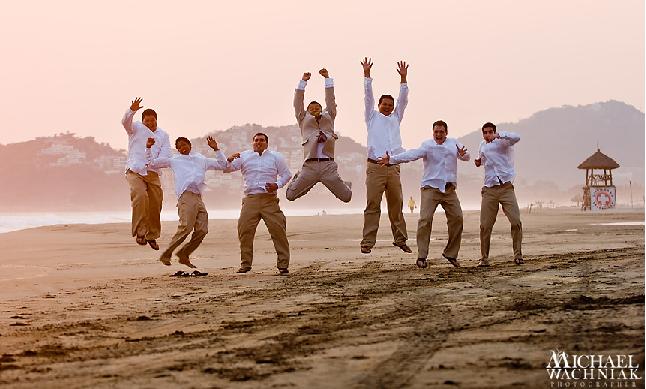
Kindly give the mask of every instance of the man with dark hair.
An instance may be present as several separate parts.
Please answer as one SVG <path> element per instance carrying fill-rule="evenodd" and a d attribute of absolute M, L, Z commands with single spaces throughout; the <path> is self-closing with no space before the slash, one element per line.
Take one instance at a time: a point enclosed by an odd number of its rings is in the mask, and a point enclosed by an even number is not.
<path fill-rule="evenodd" d="M 511 231 L 514 255 L 514 262 L 519 265 L 524 263 L 521 247 L 522 243 L 522 225 L 520 217 L 520 212 L 514 190 L 513 182 L 515 175 L 513 156 L 513 146 L 521 139 L 517 134 L 509 132 L 497 132 L 494 123 L 487 122 L 482 127 L 483 140 L 479 146 L 478 158 L 474 160 L 476 168 L 484 165 L 485 171 L 484 185 L 481 192 L 482 197 L 480 223 L 481 258 L 478 266 L 485 267 L 490 265 L 489 258 L 491 232 L 495 223 L 500 204 L 511 225 Z"/>
<path fill-rule="evenodd" d="M 368 153 L 366 174 L 367 200 L 367 205 L 364 212 L 363 238 L 361 242 L 361 252 L 365 254 L 370 253 L 375 244 L 380 221 L 382 197 L 385 191 L 388 210 L 388 214 L 394 241 L 393 245 L 408 253 L 413 253 L 406 243 L 407 239 L 406 223 L 403 214 L 403 197 L 400 176 L 400 167 L 396 164 L 379 164 L 377 159 L 385 155 L 393 155 L 403 152 L 400 131 L 400 125 L 408 100 L 407 72 L 408 66 L 404 61 L 397 62 L 400 79 L 400 91 L 396 106 L 394 98 L 389 95 L 382 95 L 379 100 L 378 110 L 374 109 L 375 102 L 372 87 L 371 68 L 374 64 L 366 57 L 361 63 L 363 68 L 364 76 L 365 108 L 365 119 L 367 127 L 367 143 Z"/>
<path fill-rule="evenodd" d="M 256 133 L 253 138 L 253 149 L 231 155 L 228 159 L 227 168 L 223 171 L 230 172 L 240 170 L 243 176 L 245 196 L 242 201 L 242 207 L 238 223 L 238 235 L 240 243 L 241 257 L 241 266 L 237 272 L 245 273 L 251 270 L 253 259 L 253 241 L 258 223 L 262 219 L 265 223 L 272 239 L 277 255 L 277 265 L 280 274 L 288 274 L 290 254 L 286 231 L 286 219 L 279 206 L 279 200 L 277 196 L 277 190 L 287 184 L 292 177 L 283 155 L 275 151 L 268 150 L 268 137 L 262 133 Z"/>
<path fill-rule="evenodd" d="M 154 250 L 159 250 L 159 246 L 156 241 L 161 231 L 160 214 L 162 206 L 163 196 L 160 179 L 161 170 L 148 166 L 146 156 L 146 145 L 148 138 L 155 138 L 155 143 L 150 152 L 153 158 L 170 158 L 171 154 L 168 134 L 157 126 L 157 113 L 151 109 L 144 110 L 142 117 L 142 122 L 133 122 L 134 115 L 141 107 L 142 98 L 136 98 L 122 119 L 122 124 L 129 136 L 128 149 L 128 156 L 126 170 L 126 178 L 129 184 L 132 210 L 132 236 L 136 238 L 136 242 L 141 245 L 149 244 Z"/>
<path fill-rule="evenodd" d="M 173 252 L 188 236 L 193 231 L 191 238 L 177 253 L 179 263 L 195 269 L 189 258 L 190 254 L 197 249 L 208 232 L 208 213 L 202 199 L 201 195 L 205 186 L 205 174 L 207 170 L 224 170 L 227 165 L 227 160 L 222 151 L 219 150 L 216 140 L 210 136 L 206 139 L 208 144 L 216 153 L 216 159 L 207 158 L 196 152 L 192 152 L 191 141 L 184 137 L 180 137 L 174 142 L 179 154 L 171 158 L 162 157 L 152 158 L 151 148 L 155 142 L 155 138 L 149 138 L 146 145 L 148 166 L 155 168 L 165 168 L 170 167 L 174 173 L 175 189 L 178 200 L 179 225 L 177 231 L 171 240 L 167 249 L 161 254 L 160 261 L 165 265 L 170 266 Z"/>
<path fill-rule="evenodd" d="M 338 173 L 338 167 L 334 159 L 334 148 L 335 142 L 338 137 L 334 130 L 334 122 L 336 115 L 336 106 L 334 92 L 334 83 L 327 70 L 323 68 L 319 72 L 325 79 L 325 95 L 326 109 L 322 112 L 322 105 L 313 100 L 304 110 L 304 93 L 307 82 L 311 78 L 311 73 L 304 73 L 302 78 L 297 87 L 294 98 L 294 105 L 296 118 L 301 130 L 305 161 L 302 168 L 287 187 L 286 194 L 287 199 L 292 201 L 304 195 L 320 181 L 339 199 L 344 202 L 349 202 L 352 196 L 351 187 L 342 180 Z"/>
<path fill-rule="evenodd" d="M 458 257 L 463 229 L 463 215 L 460 203 L 456 193 L 457 179 L 457 160 L 467 161 L 471 158 L 465 147 L 453 138 L 447 138 L 448 132 L 448 125 L 442 120 L 433 123 L 433 138 L 423 142 L 419 148 L 394 155 L 386 155 L 379 160 L 382 165 L 410 162 L 422 158 L 424 165 L 424 172 L 421 182 L 421 202 L 417 233 L 418 256 L 417 267 L 426 268 L 434 213 L 438 205 L 441 205 L 445 212 L 448 229 L 448 241 L 442 255 L 446 259 L 455 267 L 459 267 Z"/>

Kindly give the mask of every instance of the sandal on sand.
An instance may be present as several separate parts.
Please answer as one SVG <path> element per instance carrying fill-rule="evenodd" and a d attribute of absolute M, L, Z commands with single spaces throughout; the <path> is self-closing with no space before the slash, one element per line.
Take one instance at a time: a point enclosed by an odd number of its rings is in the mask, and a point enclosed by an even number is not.
<path fill-rule="evenodd" d="M 426 268 L 428 266 L 426 258 L 418 258 L 416 262 L 416 265 L 420 268 Z"/>
<path fill-rule="evenodd" d="M 193 276 L 207 276 L 208 274 L 209 273 L 203 272 L 201 272 L 197 270 L 195 270 L 190 274 Z"/>
<path fill-rule="evenodd" d="M 523 258 L 515 258 L 514 260 L 515 264 L 519 265 L 524 264 L 524 262 Z"/>

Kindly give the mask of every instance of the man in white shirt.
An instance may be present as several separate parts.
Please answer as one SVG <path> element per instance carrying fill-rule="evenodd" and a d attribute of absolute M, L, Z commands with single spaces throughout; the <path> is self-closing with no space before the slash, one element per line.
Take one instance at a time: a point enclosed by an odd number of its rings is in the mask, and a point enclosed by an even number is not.
<path fill-rule="evenodd" d="M 208 144 L 216 153 L 216 159 L 207 158 L 196 152 L 191 152 L 191 141 L 184 137 L 180 137 L 174 142 L 179 154 L 171 158 L 162 157 L 152 158 L 151 148 L 155 143 L 155 138 L 149 138 L 146 145 L 147 151 L 148 166 L 154 168 L 165 168 L 170 167 L 174 173 L 175 189 L 178 200 L 178 206 L 179 223 L 178 228 L 167 249 L 161 254 L 160 261 L 165 265 L 170 266 L 173 252 L 189 235 L 193 231 L 190 241 L 177 252 L 178 262 L 191 268 L 197 267 L 190 262 L 189 255 L 197 249 L 208 232 L 208 213 L 201 197 L 205 184 L 205 174 L 207 170 L 224 170 L 227 166 L 227 161 L 214 138 L 209 136 L 207 140 Z"/>
<path fill-rule="evenodd" d="M 418 254 L 417 267 L 426 268 L 434 212 L 439 204 L 444 209 L 447 220 L 448 232 L 448 242 L 442 254 L 453 266 L 459 267 L 458 257 L 463 229 L 463 215 L 460 203 L 456 193 L 457 175 L 457 160 L 467 161 L 471 158 L 465 147 L 453 138 L 447 138 L 448 132 L 448 125 L 442 120 L 433 123 L 433 138 L 422 143 L 420 148 L 411 150 L 391 156 L 387 155 L 378 160 L 383 164 L 393 164 L 409 162 L 422 158 L 424 165 L 424 172 L 421 182 L 421 194 L 420 217 L 418 223 L 417 236 Z"/>
<path fill-rule="evenodd" d="M 160 213 L 162 208 L 163 194 L 159 177 L 161 173 L 159 169 L 147 166 L 146 153 L 146 145 L 148 138 L 155 138 L 155 143 L 151 151 L 153 158 L 170 158 L 171 154 L 168 134 L 157 126 L 157 113 L 151 109 L 144 110 L 142 114 L 142 122 L 133 122 L 134 115 L 141 107 L 142 98 L 136 98 L 122 119 L 122 124 L 129 136 L 126 176 L 130 189 L 132 212 L 132 236 L 136 238 L 136 242 L 141 245 L 149 244 L 154 250 L 160 250 L 156 240 L 160 235 L 161 230 Z"/>
<path fill-rule="evenodd" d="M 262 219 L 265 223 L 272 239 L 277 255 L 277 266 L 280 274 L 288 274 L 290 254 L 286 231 L 286 219 L 279 206 L 279 200 L 277 196 L 277 190 L 285 186 L 292 177 L 283 155 L 275 151 L 268 150 L 268 136 L 263 133 L 256 133 L 253 138 L 253 149 L 234 154 L 228 158 L 228 163 L 225 172 L 241 171 L 243 177 L 245 197 L 242 201 L 242 207 L 238 223 L 238 235 L 240 243 L 241 257 L 241 266 L 237 272 L 245 273 L 251 270 L 253 259 L 253 241 L 258 223 Z"/>
<path fill-rule="evenodd" d="M 395 164 L 380 165 L 377 159 L 386 154 L 391 155 L 403 152 L 400 131 L 400 125 L 408 100 L 407 71 L 408 65 L 403 61 L 397 63 L 398 67 L 397 71 L 401 78 L 399 95 L 396 106 L 394 98 L 390 95 L 381 95 L 378 104 L 378 110 L 374 109 L 375 104 L 370 74 L 373 63 L 367 57 L 361 62 L 364 72 L 365 112 L 365 119 L 367 127 L 367 137 L 368 153 L 366 174 L 367 204 L 364 214 L 363 238 L 361 242 L 361 252 L 365 254 L 370 253 L 372 248 L 375 244 L 380 221 L 382 197 L 385 191 L 388 210 L 388 214 L 394 239 L 393 245 L 408 253 L 413 253 L 406 243 L 407 239 L 406 223 L 403 214 L 403 197 L 400 176 L 400 166 Z"/>
<path fill-rule="evenodd" d="M 493 123 L 487 122 L 482 126 L 483 140 L 480 145 L 475 165 L 477 167 L 484 165 L 485 171 L 484 185 L 481 192 L 482 196 L 480 222 L 481 257 L 478 266 L 484 267 L 490 266 L 489 257 L 491 233 L 496 220 L 500 204 L 511 225 L 511 231 L 514 255 L 514 262 L 519 265 L 524 263 L 521 247 L 522 243 L 522 226 L 519 207 L 514 190 L 513 182 L 515 175 L 513 156 L 513 146 L 521 139 L 517 134 L 509 132 L 496 132 L 496 127 Z"/>
<path fill-rule="evenodd" d="M 319 72 L 325 79 L 325 95 L 326 109 L 322 112 L 322 106 L 316 101 L 310 102 L 305 111 L 304 102 L 304 91 L 311 74 L 305 72 L 295 91 L 294 100 L 295 115 L 301 130 L 305 161 L 301 170 L 295 176 L 288 186 L 286 192 L 286 198 L 292 201 L 304 195 L 315 185 L 319 182 L 323 183 L 337 198 L 344 202 L 350 202 L 352 195 L 351 187 L 342 180 L 338 173 L 338 167 L 334 159 L 334 150 L 335 142 L 338 137 L 334 130 L 334 121 L 337 113 L 334 92 L 334 82 L 326 68 L 322 68 Z"/>

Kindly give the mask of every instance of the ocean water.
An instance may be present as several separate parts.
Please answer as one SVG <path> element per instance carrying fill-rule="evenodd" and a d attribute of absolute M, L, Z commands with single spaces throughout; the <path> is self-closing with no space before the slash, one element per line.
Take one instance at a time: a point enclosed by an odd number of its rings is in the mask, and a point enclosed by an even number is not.
<path fill-rule="evenodd" d="M 43 226 L 73 224 L 97 224 L 130 222 L 131 218 L 131 211 L 118 211 L 114 212 L 45 212 L 23 213 L 0 213 L 0 233 L 2 233 Z M 237 219 L 240 213 L 240 209 L 231 209 L 229 210 L 209 210 L 209 219 Z M 320 214 L 321 210 L 307 209 L 282 209 L 287 216 L 312 216 Z M 363 213 L 363 209 L 347 208 L 341 208 L 339 209 L 326 209 L 326 213 L 331 215 Z M 178 221 L 178 217 L 176 209 L 161 212 L 161 221 Z"/>

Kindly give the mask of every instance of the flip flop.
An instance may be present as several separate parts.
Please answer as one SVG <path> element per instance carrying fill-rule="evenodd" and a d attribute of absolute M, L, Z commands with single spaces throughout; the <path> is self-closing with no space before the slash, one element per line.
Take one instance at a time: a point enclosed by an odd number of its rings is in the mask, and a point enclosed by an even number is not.
<path fill-rule="evenodd" d="M 169 276 L 174 277 L 179 277 L 186 276 L 190 275 L 190 273 L 180 270 L 175 273 Z"/>
<path fill-rule="evenodd" d="M 194 276 L 207 276 L 208 274 L 209 273 L 203 272 L 201 272 L 197 270 L 194 270 L 191 274 Z"/>

